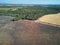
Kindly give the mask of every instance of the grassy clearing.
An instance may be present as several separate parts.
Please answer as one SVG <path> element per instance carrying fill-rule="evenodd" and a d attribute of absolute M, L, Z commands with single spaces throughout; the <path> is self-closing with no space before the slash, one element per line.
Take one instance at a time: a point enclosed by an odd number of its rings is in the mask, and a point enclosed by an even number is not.
<path fill-rule="evenodd" d="M 58 14 L 51 14 L 43 16 L 36 21 L 38 22 L 44 22 L 53 24 L 60 25 L 60 13 Z"/>

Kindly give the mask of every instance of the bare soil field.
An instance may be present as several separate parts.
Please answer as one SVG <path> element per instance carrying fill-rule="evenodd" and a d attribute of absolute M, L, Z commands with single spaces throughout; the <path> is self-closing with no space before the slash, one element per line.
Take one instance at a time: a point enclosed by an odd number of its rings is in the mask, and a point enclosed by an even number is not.
<path fill-rule="evenodd" d="M 11 22 L 6 24 L 5 22 L 5 25 L 0 28 L 0 45 L 60 45 L 60 27 L 50 25 L 41 23 L 39 22 L 40 23 L 30 20 L 20 20 L 16 21 L 13 21 L 15 22 L 9 21 Z"/>

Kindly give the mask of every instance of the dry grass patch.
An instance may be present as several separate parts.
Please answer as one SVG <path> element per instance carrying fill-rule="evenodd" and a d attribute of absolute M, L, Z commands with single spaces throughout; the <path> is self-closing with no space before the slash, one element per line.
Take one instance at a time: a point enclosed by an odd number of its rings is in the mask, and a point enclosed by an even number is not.
<path fill-rule="evenodd" d="M 45 22 L 53 24 L 60 25 L 60 13 L 58 14 L 51 14 L 43 16 L 37 20 L 35 21 L 38 22 Z"/>

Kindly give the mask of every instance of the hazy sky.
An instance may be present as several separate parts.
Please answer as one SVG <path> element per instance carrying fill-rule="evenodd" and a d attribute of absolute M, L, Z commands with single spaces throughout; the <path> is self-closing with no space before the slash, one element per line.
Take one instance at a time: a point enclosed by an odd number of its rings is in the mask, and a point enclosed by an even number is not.
<path fill-rule="evenodd" d="M 17 4 L 60 4 L 60 0 L 0 0 L 0 3 L 6 3 Z"/>

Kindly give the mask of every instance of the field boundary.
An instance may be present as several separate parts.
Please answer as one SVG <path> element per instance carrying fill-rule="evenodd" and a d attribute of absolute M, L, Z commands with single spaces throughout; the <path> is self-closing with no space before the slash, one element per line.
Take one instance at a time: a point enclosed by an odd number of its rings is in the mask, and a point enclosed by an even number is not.
<path fill-rule="evenodd" d="M 44 24 L 53 26 L 58 27 L 60 27 L 60 25 L 53 24 L 45 22 L 39 21 L 41 22 L 36 21 L 35 22 Z"/>

